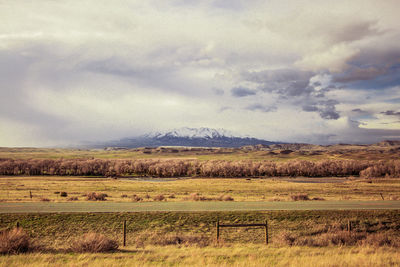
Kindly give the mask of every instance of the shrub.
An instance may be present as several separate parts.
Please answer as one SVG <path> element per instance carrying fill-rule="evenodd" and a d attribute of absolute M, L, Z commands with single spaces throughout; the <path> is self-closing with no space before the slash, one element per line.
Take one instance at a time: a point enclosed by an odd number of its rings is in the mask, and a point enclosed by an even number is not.
<path fill-rule="evenodd" d="M 121 198 L 127 198 L 129 196 L 125 194 L 123 194 L 122 193 Z"/>
<path fill-rule="evenodd" d="M 101 234 L 93 233 L 86 233 L 88 234 L 84 234 L 81 238 L 76 240 L 70 245 L 70 249 L 75 252 L 79 253 L 88 252 L 94 253 L 105 252 L 110 252 L 114 251 L 118 249 L 118 243 L 114 240 L 108 238 Z"/>
<path fill-rule="evenodd" d="M 280 197 L 275 196 L 273 197 L 268 199 L 268 201 L 277 202 L 284 201 L 284 199 Z"/>
<path fill-rule="evenodd" d="M 282 231 L 274 237 L 274 242 L 280 245 L 288 246 L 292 246 L 296 240 L 296 239 L 295 235 L 287 231 Z"/>
<path fill-rule="evenodd" d="M 172 194 L 168 196 L 168 198 L 173 199 L 177 198 L 175 196 L 175 194 Z"/>
<path fill-rule="evenodd" d="M 26 232 L 21 228 L 12 228 L 14 229 L 1 231 L 0 234 L 0 254 L 11 254 L 24 253 L 28 251 L 32 248 L 31 246 L 30 239 Z"/>
<path fill-rule="evenodd" d="M 137 202 L 139 202 L 143 200 L 141 197 L 135 194 L 132 196 L 132 201 Z"/>
<path fill-rule="evenodd" d="M 44 202 L 48 202 L 51 200 L 47 198 L 41 198 L 40 201 Z"/>
<path fill-rule="evenodd" d="M 222 195 L 217 198 L 216 199 L 216 200 L 223 201 L 234 201 L 234 197 L 233 199 L 230 195 Z"/>
<path fill-rule="evenodd" d="M 170 235 L 161 236 L 161 238 L 157 239 L 154 240 L 153 244 L 156 245 L 180 245 L 189 246 L 193 245 L 203 247 L 208 245 L 209 243 L 209 238 L 205 236 L 194 235 L 186 234 L 188 235 L 176 234 L 168 234 Z"/>
<path fill-rule="evenodd" d="M 153 198 L 154 201 L 161 201 L 165 200 L 166 202 L 166 200 L 165 196 L 161 194 L 162 195 L 158 195 L 154 197 Z"/>
<path fill-rule="evenodd" d="M 339 245 L 355 245 L 361 240 L 365 239 L 366 237 L 366 233 L 364 232 L 359 233 L 353 232 L 350 233 L 346 231 L 338 231 L 334 232 L 327 232 L 315 237 L 307 237 L 310 239 L 315 239 L 310 241 L 308 245 L 317 246 Z"/>
<path fill-rule="evenodd" d="M 86 196 L 86 200 L 93 201 L 106 201 L 107 194 L 102 193 L 90 192 L 92 193 L 87 193 Z"/>
<path fill-rule="evenodd" d="M 188 195 L 190 196 L 184 197 L 184 200 L 195 201 L 202 201 L 213 200 L 210 198 L 208 198 L 197 193 L 191 193 L 193 194 Z"/>
<path fill-rule="evenodd" d="M 68 193 L 66 192 L 61 192 L 60 195 L 62 197 L 67 197 L 68 195 Z"/>
<path fill-rule="evenodd" d="M 295 194 L 297 195 L 292 195 L 290 196 L 293 201 L 303 201 L 310 200 L 307 194 Z"/>
<path fill-rule="evenodd" d="M 78 197 L 70 197 L 66 200 L 71 201 L 77 201 L 78 199 Z"/>
<path fill-rule="evenodd" d="M 356 245 L 363 241 L 368 235 L 364 232 L 357 233 L 353 232 L 349 233 L 349 232 L 341 230 L 335 231 L 328 230 L 328 232 L 317 233 L 309 235 L 301 236 L 295 235 L 292 233 L 285 231 L 278 234 L 275 238 L 275 242 L 281 245 L 298 246 L 310 246 L 321 247 L 335 245 L 344 245 L 351 246 Z"/>
<path fill-rule="evenodd" d="M 207 246 L 211 243 L 209 237 L 202 235 L 189 234 L 173 233 L 165 234 L 144 232 L 136 237 L 135 243 L 140 246 L 144 246 L 145 244 L 163 246 L 172 245 L 193 246 L 197 246 L 202 247 Z"/>
<path fill-rule="evenodd" d="M 388 246 L 399 245 L 395 243 L 387 233 L 374 233 L 369 235 L 361 242 L 363 245 L 367 245 L 377 247 L 384 246 Z"/>

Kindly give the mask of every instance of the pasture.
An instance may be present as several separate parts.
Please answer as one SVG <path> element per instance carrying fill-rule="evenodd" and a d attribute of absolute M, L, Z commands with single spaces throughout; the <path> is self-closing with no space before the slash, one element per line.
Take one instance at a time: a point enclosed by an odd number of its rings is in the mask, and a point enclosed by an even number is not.
<path fill-rule="evenodd" d="M 387 146 L 373 145 L 336 145 L 332 146 L 316 146 L 300 149 L 289 147 L 291 152 L 287 153 L 287 148 L 275 147 L 273 146 L 265 150 L 240 148 L 194 148 L 178 147 L 161 149 L 159 148 L 143 148 L 121 149 L 85 149 L 63 148 L 16 148 L 0 147 L 0 158 L 21 159 L 122 159 L 184 159 L 211 160 L 225 160 L 229 161 L 248 160 L 256 161 L 267 160 L 281 162 L 289 161 L 293 159 L 314 161 L 323 160 L 349 159 L 358 160 L 394 160 L 398 159 L 400 155 L 400 151 Z"/>
<path fill-rule="evenodd" d="M 383 200 L 396 200 L 400 199 L 400 180 L 387 178 L 373 179 L 362 179 L 353 177 L 331 178 L 282 178 L 248 179 L 241 178 L 233 179 L 212 178 L 170 179 L 165 178 L 159 179 L 110 178 L 94 177 L 42 176 L 14 176 L 10 177 L 0 177 L 0 202 L 36 202 L 46 200 L 57 202 L 70 202 L 72 197 L 76 201 L 86 201 L 85 193 L 94 192 L 107 193 L 106 202 L 132 202 L 137 200 L 131 198 L 135 195 L 140 197 L 142 202 L 155 201 L 154 197 L 163 195 L 166 202 L 187 201 L 194 201 L 204 199 L 217 199 L 223 196 L 229 196 L 235 201 L 292 201 L 291 195 L 305 194 L 310 198 L 322 198 L 329 201 L 342 200 Z M 66 192 L 68 196 L 62 196 L 60 192 Z"/>

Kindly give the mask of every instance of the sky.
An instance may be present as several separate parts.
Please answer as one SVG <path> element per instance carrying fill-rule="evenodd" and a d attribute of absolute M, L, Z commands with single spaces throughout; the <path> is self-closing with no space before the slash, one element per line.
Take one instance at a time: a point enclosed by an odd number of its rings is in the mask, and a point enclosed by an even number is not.
<path fill-rule="evenodd" d="M 82 0 L 78 1 L 22 0 L 0 0 L 0 146 L 56 146 L 77 144 L 83 141 L 111 140 L 182 127 L 199 127 L 222 128 L 235 133 L 273 141 L 300 142 L 319 144 L 348 143 L 373 143 L 388 139 L 400 140 L 400 4 L 398 0 L 377 1 L 373 0 L 292 0 L 210 0 L 130 1 Z"/>

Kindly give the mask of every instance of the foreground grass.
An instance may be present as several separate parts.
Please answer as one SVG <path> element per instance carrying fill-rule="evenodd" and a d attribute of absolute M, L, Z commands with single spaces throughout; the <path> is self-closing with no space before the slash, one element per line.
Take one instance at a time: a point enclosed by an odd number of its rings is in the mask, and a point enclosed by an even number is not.
<path fill-rule="evenodd" d="M 257 179 L 203 179 L 199 178 L 189 179 L 167 179 L 131 180 L 123 178 L 115 179 L 109 178 L 42 176 L 36 177 L 0 177 L 0 202 L 24 202 L 39 201 L 46 199 L 51 201 L 64 202 L 74 196 L 80 201 L 85 201 L 84 193 L 93 192 L 100 192 L 108 194 L 107 201 L 122 202 L 131 202 L 134 194 L 138 195 L 145 201 L 153 201 L 153 196 L 164 195 L 168 201 L 184 201 L 191 200 L 190 195 L 195 193 L 208 198 L 217 198 L 222 195 L 229 195 L 236 201 L 291 201 L 291 195 L 302 194 L 307 194 L 310 198 L 317 197 L 327 200 L 382 200 L 381 194 L 387 200 L 400 199 L 400 179 L 357 179 L 353 177 L 333 178 L 279 178 Z M 67 192 L 68 196 L 63 198 L 59 192 Z"/>
<path fill-rule="evenodd" d="M 395 248 L 345 247 L 316 248 L 304 247 L 267 247 L 262 245 L 244 244 L 238 244 L 233 246 L 223 247 L 207 247 L 203 248 L 193 247 L 181 247 L 171 246 L 163 247 L 151 246 L 139 249 L 128 247 L 122 251 L 114 253 L 83 254 L 63 253 L 34 253 L 23 255 L 0 256 L 0 266 L 49 266 L 53 267 L 58 266 L 301 266 L 396 266 L 400 265 L 400 250 Z"/>

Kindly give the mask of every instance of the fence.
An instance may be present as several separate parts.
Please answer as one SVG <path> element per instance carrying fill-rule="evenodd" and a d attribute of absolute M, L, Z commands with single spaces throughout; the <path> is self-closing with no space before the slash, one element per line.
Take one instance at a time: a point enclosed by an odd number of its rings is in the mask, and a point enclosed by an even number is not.
<path fill-rule="evenodd" d="M 230 228 L 251 227 L 264 227 L 265 231 L 265 244 L 268 245 L 269 243 L 268 222 L 269 221 L 265 220 L 265 223 L 243 224 L 220 224 L 219 220 L 217 220 L 216 227 L 216 240 L 218 243 L 220 236 L 220 228 Z M 123 246 L 126 246 L 126 241 L 127 227 L 126 220 L 124 220 L 123 223 Z M 350 233 L 352 230 L 352 224 L 350 220 L 348 220 L 347 223 L 347 231 Z M 17 226 L 18 228 L 19 224 L 17 221 Z"/>
<path fill-rule="evenodd" d="M 217 220 L 216 225 L 216 240 L 218 243 L 220 236 L 220 228 L 227 228 L 254 227 L 264 227 L 265 231 L 265 244 L 268 245 L 269 243 L 268 222 L 269 221 L 265 220 L 265 223 L 243 224 L 220 224 L 219 220 Z M 127 221 L 123 220 L 122 226 L 123 230 L 123 245 L 125 248 L 127 241 Z M 350 234 L 353 229 L 353 224 L 351 220 L 347 220 L 346 231 Z M 16 223 L 16 227 L 19 228 L 20 224 L 18 220 Z"/>

